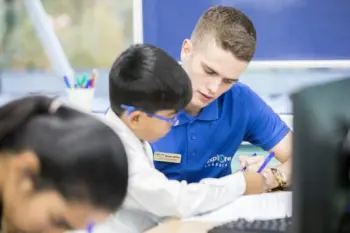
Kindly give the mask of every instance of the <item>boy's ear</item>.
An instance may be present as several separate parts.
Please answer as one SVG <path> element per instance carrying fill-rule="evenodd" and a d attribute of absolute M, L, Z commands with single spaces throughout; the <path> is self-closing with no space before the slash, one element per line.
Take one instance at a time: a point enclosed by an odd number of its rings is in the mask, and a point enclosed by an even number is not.
<path fill-rule="evenodd" d="M 145 114 L 143 112 L 139 111 L 135 110 L 137 111 L 132 111 L 128 116 L 128 121 L 131 128 L 134 129 L 140 128 L 140 124 L 142 119 L 141 119 Z"/>

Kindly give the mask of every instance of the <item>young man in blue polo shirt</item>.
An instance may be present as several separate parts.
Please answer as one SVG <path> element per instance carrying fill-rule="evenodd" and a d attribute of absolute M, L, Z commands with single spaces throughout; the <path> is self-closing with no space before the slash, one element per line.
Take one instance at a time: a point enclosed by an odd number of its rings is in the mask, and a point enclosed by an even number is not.
<path fill-rule="evenodd" d="M 170 179 L 198 182 L 205 178 L 218 178 L 231 174 L 231 161 L 243 140 L 247 141 L 262 148 L 267 151 L 274 152 L 276 157 L 283 164 L 276 168 L 266 169 L 263 173 L 268 182 L 268 187 L 272 189 L 281 186 L 285 186 L 290 175 L 291 131 L 275 112 L 249 87 L 238 81 L 239 77 L 246 69 L 255 52 L 256 46 L 256 32 L 253 24 L 248 17 L 238 10 L 231 7 L 217 6 L 209 9 L 201 16 L 192 34 L 190 39 L 184 40 L 181 53 L 183 67 L 191 78 L 193 90 L 193 97 L 189 105 L 179 117 L 179 125 L 172 127 L 170 133 L 152 145 L 155 166 Z M 241 160 L 242 165 L 248 165 L 248 170 L 256 169 L 261 161 L 261 157 L 246 157 Z M 177 162 L 167 161 L 163 157 L 170 153 L 178 158 Z"/>

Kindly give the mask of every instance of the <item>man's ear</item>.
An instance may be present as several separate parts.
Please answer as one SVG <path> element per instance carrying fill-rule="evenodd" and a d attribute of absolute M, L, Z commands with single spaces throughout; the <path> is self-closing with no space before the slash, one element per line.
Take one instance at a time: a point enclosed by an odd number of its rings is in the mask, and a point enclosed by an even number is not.
<path fill-rule="evenodd" d="M 181 52 L 181 60 L 184 61 L 188 60 L 191 55 L 192 51 L 193 51 L 193 47 L 192 43 L 189 39 L 185 39 L 183 42 Z"/>

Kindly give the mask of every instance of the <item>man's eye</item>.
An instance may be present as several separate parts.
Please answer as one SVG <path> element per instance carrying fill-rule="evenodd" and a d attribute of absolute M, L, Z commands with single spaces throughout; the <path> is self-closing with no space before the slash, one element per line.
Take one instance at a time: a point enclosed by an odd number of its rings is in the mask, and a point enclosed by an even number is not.
<path fill-rule="evenodd" d="M 204 72 L 209 75 L 215 75 L 216 73 L 216 72 L 212 70 L 207 68 L 203 68 Z"/>
<path fill-rule="evenodd" d="M 222 81 L 226 84 L 233 84 L 237 81 L 230 79 L 225 79 Z"/>

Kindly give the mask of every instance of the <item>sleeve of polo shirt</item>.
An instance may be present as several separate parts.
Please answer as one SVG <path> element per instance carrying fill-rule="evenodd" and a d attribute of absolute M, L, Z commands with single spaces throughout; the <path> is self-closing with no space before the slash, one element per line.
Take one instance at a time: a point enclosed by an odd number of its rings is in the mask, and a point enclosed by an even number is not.
<path fill-rule="evenodd" d="M 244 103 L 245 107 L 246 115 L 248 119 L 246 132 L 244 140 L 262 148 L 267 151 L 271 149 L 279 143 L 290 131 L 289 127 L 285 123 L 280 117 L 280 116 L 273 111 L 271 107 L 266 104 L 257 94 L 248 87 L 242 92 L 243 96 L 241 98 Z"/>
<path fill-rule="evenodd" d="M 129 178 L 129 182 L 128 195 L 125 202 L 125 207 L 133 209 L 140 209 L 151 213 L 159 217 L 173 217 L 184 218 L 211 211 L 219 208 L 235 200 L 244 194 L 246 187 L 245 179 L 242 173 L 240 172 L 223 177 L 219 179 L 206 179 L 198 183 L 191 183 L 189 184 L 185 181 L 180 182 L 176 180 L 169 180 L 165 175 L 149 165 L 148 166 L 139 164 L 137 172 L 133 173 Z"/>

